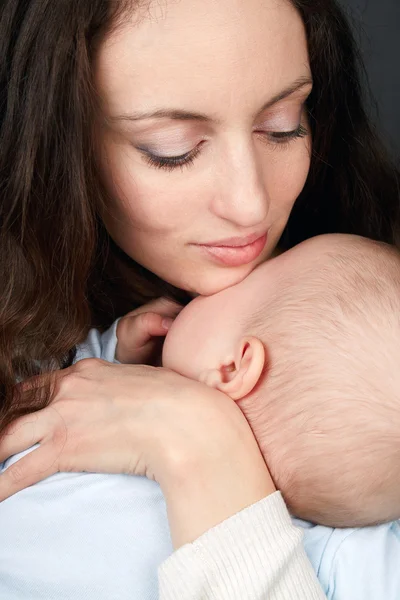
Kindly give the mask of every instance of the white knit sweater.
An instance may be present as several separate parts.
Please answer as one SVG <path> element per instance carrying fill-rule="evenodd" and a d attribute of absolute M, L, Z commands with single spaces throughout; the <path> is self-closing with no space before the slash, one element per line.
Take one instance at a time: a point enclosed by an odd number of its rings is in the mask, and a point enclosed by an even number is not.
<path fill-rule="evenodd" d="M 161 565 L 159 572 L 160 600 L 321 600 L 326 599 L 304 550 L 302 542 L 302 533 L 292 522 L 280 493 L 277 492 L 228 519 L 203 535 L 193 543 L 183 546 Z"/>

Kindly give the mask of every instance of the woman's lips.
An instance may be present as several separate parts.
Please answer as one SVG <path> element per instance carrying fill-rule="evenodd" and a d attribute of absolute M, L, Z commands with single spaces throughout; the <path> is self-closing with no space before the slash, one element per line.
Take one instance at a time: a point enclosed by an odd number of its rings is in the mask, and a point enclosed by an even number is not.
<path fill-rule="evenodd" d="M 267 237 L 266 233 L 251 243 L 241 246 L 233 245 L 235 246 L 223 245 L 218 246 L 208 245 L 199 245 L 199 247 L 211 257 L 214 261 L 227 266 L 233 267 L 240 266 L 253 262 L 261 253 L 266 245 Z"/>

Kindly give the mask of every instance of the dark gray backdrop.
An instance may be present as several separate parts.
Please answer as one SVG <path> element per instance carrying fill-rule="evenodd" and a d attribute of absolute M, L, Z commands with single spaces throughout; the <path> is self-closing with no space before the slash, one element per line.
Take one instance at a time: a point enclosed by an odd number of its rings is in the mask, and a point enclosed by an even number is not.
<path fill-rule="evenodd" d="M 383 134 L 397 159 L 400 155 L 400 0 L 340 0 L 346 11 L 351 15 L 356 36 L 361 46 L 373 94 L 377 103 L 379 113 L 376 119 Z"/>

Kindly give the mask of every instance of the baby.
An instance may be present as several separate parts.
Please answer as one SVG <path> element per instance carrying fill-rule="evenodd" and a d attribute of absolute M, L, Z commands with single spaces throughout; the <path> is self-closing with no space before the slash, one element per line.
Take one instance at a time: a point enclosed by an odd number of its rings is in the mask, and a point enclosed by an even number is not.
<path fill-rule="evenodd" d="M 213 296 L 196 298 L 178 315 L 167 336 L 163 351 L 163 365 L 221 390 L 238 403 L 249 422 L 277 486 L 281 491 L 292 514 L 304 520 L 294 522 L 304 529 L 304 546 L 328 600 L 398 600 L 400 596 L 400 523 L 400 482 L 400 255 L 389 246 L 352 236 L 332 235 L 313 238 L 260 266 L 242 282 Z"/>
<path fill-rule="evenodd" d="M 242 282 L 213 296 L 195 298 L 177 317 L 168 334 L 163 348 L 163 365 L 221 390 L 237 401 L 249 422 L 277 486 L 281 491 L 293 515 L 312 522 L 332 527 L 357 527 L 390 521 L 400 516 L 400 256 L 389 246 L 353 236 L 332 235 L 313 238 L 260 266 Z"/>

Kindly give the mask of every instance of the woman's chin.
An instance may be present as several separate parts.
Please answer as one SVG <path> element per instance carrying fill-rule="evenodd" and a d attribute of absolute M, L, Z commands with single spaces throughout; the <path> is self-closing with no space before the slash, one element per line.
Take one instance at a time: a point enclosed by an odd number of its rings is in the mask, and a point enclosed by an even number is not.
<path fill-rule="evenodd" d="M 247 265 L 240 268 L 220 270 L 217 273 L 199 274 L 185 284 L 185 288 L 189 295 L 195 297 L 199 295 L 204 296 L 208 296 L 213 295 L 229 287 L 231 287 L 243 281 L 253 270 L 258 264 L 254 264 L 252 265 Z"/>
<path fill-rule="evenodd" d="M 190 296 L 194 297 L 199 295 L 204 296 L 208 296 L 213 295 L 227 288 L 238 284 L 246 278 L 257 266 L 270 258 L 273 248 L 266 247 L 262 253 L 254 260 L 248 263 L 237 266 L 229 266 L 214 264 L 210 261 L 196 259 L 192 261 L 192 257 L 187 261 L 183 255 L 179 260 L 173 260 L 169 262 L 167 270 L 163 264 L 163 268 L 157 271 L 153 268 L 152 264 L 145 267 L 156 273 L 162 279 L 177 288 L 186 291 Z"/>

